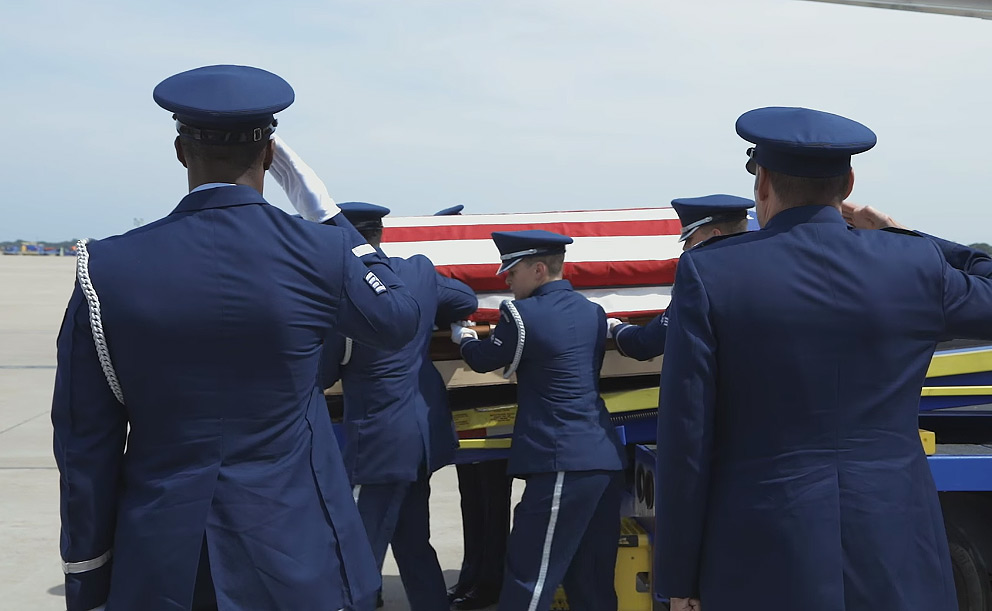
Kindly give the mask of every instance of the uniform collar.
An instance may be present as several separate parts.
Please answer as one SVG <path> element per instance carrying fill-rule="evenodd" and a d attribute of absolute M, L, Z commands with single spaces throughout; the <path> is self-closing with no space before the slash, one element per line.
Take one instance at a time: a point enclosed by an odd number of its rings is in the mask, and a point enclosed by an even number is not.
<path fill-rule="evenodd" d="M 234 185 L 229 187 L 209 189 L 191 192 L 181 200 L 174 213 L 252 204 L 263 204 L 267 203 L 259 192 L 250 186 L 242 185 Z"/>
<path fill-rule="evenodd" d="M 213 182 L 200 185 L 189 191 L 192 193 L 213 188 L 236 186 L 236 183 Z"/>
<path fill-rule="evenodd" d="M 535 289 L 531 296 L 537 296 L 560 290 L 574 290 L 570 282 L 567 280 L 562 279 L 546 283 Z"/>
<path fill-rule="evenodd" d="M 781 230 L 790 228 L 800 224 L 810 223 L 825 224 L 836 224 L 847 225 L 841 214 L 836 208 L 829 206 L 818 206 L 808 205 L 786 209 L 777 214 L 765 225 L 764 230 Z"/>

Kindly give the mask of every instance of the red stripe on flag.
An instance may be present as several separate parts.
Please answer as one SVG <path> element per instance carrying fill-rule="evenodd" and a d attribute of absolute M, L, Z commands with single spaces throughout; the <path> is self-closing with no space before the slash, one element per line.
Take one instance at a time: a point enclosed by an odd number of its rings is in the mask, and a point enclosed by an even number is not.
<path fill-rule="evenodd" d="M 564 278 L 570 281 L 575 288 L 585 288 L 670 285 L 674 282 L 677 259 L 656 261 L 615 261 L 593 262 L 566 262 L 563 271 Z M 435 268 L 443 275 L 462 281 L 478 292 L 506 290 L 505 276 L 495 276 L 499 264 L 484 264 L 442 265 Z"/>
<path fill-rule="evenodd" d="M 497 231 L 514 231 L 534 229 L 541 229 L 573 237 L 608 237 L 670 235 L 678 235 L 681 231 L 681 223 L 675 219 L 660 219 L 662 220 L 636 221 L 565 222 L 476 225 L 457 225 L 402 227 L 384 227 L 383 232 L 383 242 L 423 242 L 434 241 L 491 239 L 491 233 Z"/>

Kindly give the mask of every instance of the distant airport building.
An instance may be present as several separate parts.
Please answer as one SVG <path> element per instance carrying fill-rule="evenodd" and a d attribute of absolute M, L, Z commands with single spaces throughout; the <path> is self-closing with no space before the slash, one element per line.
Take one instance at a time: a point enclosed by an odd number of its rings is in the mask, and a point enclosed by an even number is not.
<path fill-rule="evenodd" d="M 15 243 L 3 246 L 2 255 L 48 256 L 75 256 L 76 252 L 76 246 L 69 247 L 53 245 L 48 245 L 42 242 L 20 241 Z"/>

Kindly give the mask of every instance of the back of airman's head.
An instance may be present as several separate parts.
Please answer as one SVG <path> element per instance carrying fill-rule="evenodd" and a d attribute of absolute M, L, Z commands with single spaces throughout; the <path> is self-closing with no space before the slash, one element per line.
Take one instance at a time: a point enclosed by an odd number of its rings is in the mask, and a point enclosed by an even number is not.
<path fill-rule="evenodd" d="M 170 76 L 155 87 L 153 97 L 160 106 L 173 113 L 179 135 L 176 142 L 177 153 L 184 164 L 201 166 L 204 171 L 227 175 L 237 175 L 253 168 L 262 170 L 269 139 L 277 124 L 274 114 L 293 104 L 295 95 L 291 86 L 279 76 L 264 70 L 246 66 L 216 65 L 198 68 Z"/>
<path fill-rule="evenodd" d="M 804 108 L 770 107 L 750 111 L 742 115 L 736 122 L 737 133 L 744 139 L 755 144 L 748 151 L 747 170 L 756 176 L 755 185 L 759 219 L 763 225 L 768 218 L 762 219 L 766 193 L 758 191 L 765 179 L 781 209 L 806 205 L 837 205 L 847 197 L 853 187 L 851 156 L 871 149 L 877 141 L 876 135 L 863 124 L 838 115 Z"/>
<path fill-rule="evenodd" d="M 683 250 L 688 250 L 709 238 L 718 235 L 725 235 L 747 231 L 747 211 L 755 206 L 754 201 L 746 198 L 723 194 L 715 194 L 701 197 L 673 199 L 671 203 L 679 218 L 682 228 L 679 239 L 683 244 Z"/>
<path fill-rule="evenodd" d="M 363 202 L 344 202 L 337 205 L 342 213 L 372 246 L 380 247 L 384 225 L 382 219 L 390 213 L 390 209 L 379 205 Z"/>
<path fill-rule="evenodd" d="M 517 299 L 525 298 L 540 286 L 549 282 L 561 279 L 563 271 L 566 245 L 574 243 L 571 237 L 543 230 L 524 230 L 520 231 L 493 232 L 491 235 L 500 255 L 501 264 L 496 275 L 506 274 L 506 281 Z"/>

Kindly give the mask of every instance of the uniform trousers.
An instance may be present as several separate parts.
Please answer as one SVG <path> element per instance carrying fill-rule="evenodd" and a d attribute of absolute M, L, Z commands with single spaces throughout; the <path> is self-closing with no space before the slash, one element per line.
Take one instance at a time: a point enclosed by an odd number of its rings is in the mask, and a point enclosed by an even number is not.
<path fill-rule="evenodd" d="M 563 583 L 572 611 L 602 611 L 617 608 L 614 577 L 620 528 L 620 507 L 623 485 L 622 471 L 582 471 L 527 474 L 525 492 L 514 510 L 513 527 L 509 537 L 506 570 L 498 608 L 502 611 L 548 611 L 557 586 Z"/>
<path fill-rule="evenodd" d="M 464 553 L 456 589 L 461 592 L 498 593 L 503 580 L 507 541 L 510 528 L 510 513 L 511 479 L 507 474 L 507 459 L 456 465 L 463 527 Z"/>
<path fill-rule="evenodd" d="M 360 485 L 354 487 L 355 500 L 366 530 L 374 557 L 381 572 L 387 549 L 392 544 L 393 552 L 410 606 L 411 611 L 434 611 L 446 609 L 448 605 L 443 575 L 435 552 L 429 541 L 429 475 L 422 471 L 416 481 Z M 373 611 L 377 605 L 375 595 L 355 605 L 353 611 Z"/>
<path fill-rule="evenodd" d="M 429 474 L 422 474 L 409 487 L 402 504 L 391 543 L 393 553 L 407 597 L 411 611 L 425 611 L 446 610 L 448 606 L 444 578 L 435 550 L 430 542 L 430 522 L 429 501 L 430 493 Z"/>

